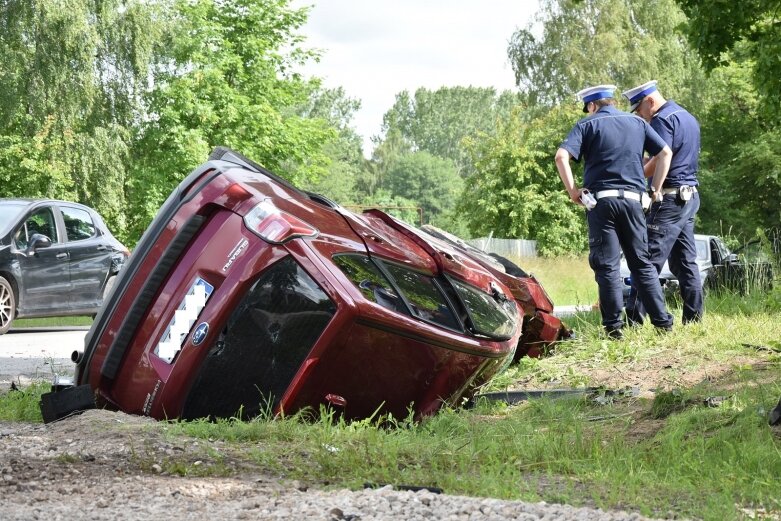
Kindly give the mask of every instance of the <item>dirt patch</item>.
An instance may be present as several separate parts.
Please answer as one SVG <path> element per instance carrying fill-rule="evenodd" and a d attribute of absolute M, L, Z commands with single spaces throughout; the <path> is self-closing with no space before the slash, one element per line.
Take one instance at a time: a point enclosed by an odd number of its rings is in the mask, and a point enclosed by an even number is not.
<path fill-rule="evenodd" d="M 561 519 L 646 520 L 637 514 L 543 503 L 531 503 L 418 492 L 396 491 L 389 487 L 355 491 L 344 490 L 330 491 L 320 490 L 259 472 L 234 452 L 240 449 L 218 441 L 192 439 L 184 437 L 169 438 L 165 434 L 166 424 L 145 418 L 101 410 L 91 410 L 52 424 L 0 423 L 0 517 L 5 521 L 40 519 L 72 519 L 145 521 L 149 519 L 259 519 L 268 520 L 311 519 L 328 521 L 345 520 L 445 519 Z M 230 469 L 230 476 L 179 476 L 165 465 L 167 459 L 184 462 L 192 472 L 218 464 Z"/>

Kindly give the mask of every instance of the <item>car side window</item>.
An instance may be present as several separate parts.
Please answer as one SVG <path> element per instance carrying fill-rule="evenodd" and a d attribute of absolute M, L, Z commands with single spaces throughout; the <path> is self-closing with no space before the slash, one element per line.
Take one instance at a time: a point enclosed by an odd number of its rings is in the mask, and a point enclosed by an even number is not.
<path fill-rule="evenodd" d="M 38 209 L 26 218 L 24 222 L 14 235 L 14 240 L 16 248 L 22 250 L 27 248 L 31 239 L 34 234 L 41 234 L 46 236 L 54 243 L 58 242 L 57 230 L 53 212 L 51 208 L 46 207 Z"/>
<path fill-rule="evenodd" d="M 433 277 L 392 264 L 383 263 L 386 268 L 399 287 L 400 291 L 409 301 L 413 315 L 426 321 L 440 325 L 450 329 L 461 331 L 460 325 L 443 294 L 437 287 Z"/>
<path fill-rule="evenodd" d="M 77 241 L 91 238 L 96 235 L 96 228 L 89 213 L 82 209 L 66 207 L 61 208 L 63 216 L 67 237 L 69 241 Z"/>
<path fill-rule="evenodd" d="M 365 255 L 338 255 L 333 258 L 334 262 L 357 287 L 367 299 L 393 311 L 409 315 L 405 304 L 391 284 L 378 267 Z"/>
<path fill-rule="evenodd" d="M 463 282 L 450 278 L 450 280 L 466 307 L 476 332 L 493 338 L 506 339 L 510 338 L 515 332 L 517 315 L 514 302 L 510 300 L 497 300 L 494 296 Z"/>

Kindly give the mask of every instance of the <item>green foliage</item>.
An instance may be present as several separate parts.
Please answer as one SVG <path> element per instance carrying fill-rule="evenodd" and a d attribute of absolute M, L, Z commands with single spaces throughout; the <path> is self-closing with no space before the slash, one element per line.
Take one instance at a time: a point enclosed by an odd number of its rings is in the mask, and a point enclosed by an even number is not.
<path fill-rule="evenodd" d="M 533 22 L 513 35 L 507 52 L 516 76 L 516 82 L 532 104 L 551 105 L 574 98 L 574 93 L 588 85 L 615 84 L 622 90 L 658 77 L 663 92 L 687 104 L 695 101 L 702 76 L 696 54 L 692 52 L 676 28 L 686 19 L 672 0 L 543 0 Z"/>
<path fill-rule="evenodd" d="M 301 117 L 323 119 L 332 127 L 338 130 L 338 135 L 324 146 L 323 151 L 330 161 L 325 171 L 315 179 L 305 179 L 300 183 L 301 188 L 322 194 L 343 205 L 356 204 L 361 198 L 357 191 L 357 185 L 362 176 L 366 163 L 361 148 L 362 140 L 349 125 L 355 112 L 360 106 L 360 102 L 347 97 L 342 87 L 336 89 L 320 89 L 311 95 L 307 105 L 301 112 Z"/>
<path fill-rule="evenodd" d="M 50 385 L 42 382 L 23 387 L 17 390 L 12 390 L 0 394 L 0 421 L 29 422 L 40 423 L 43 421 L 39 404 L 41 395 L 49 390 Z"/>
<path fill-rule="evenodd" d="M 360 202 L 358 206 L 351 209 L 361 211 L 364 209 L 373 208 L 381 210 L 408 223 L 416 225 L 421 225 L 421 212 L 417 201 L 409 199 L 396 195 L 385 189 L 380 189 Z"/>
<path fill-rule="evenodd" d="M 290 9 L 288 0 L 175 0 L 166 36 L 156 50 L 154 87 L 146 98 L 151 116 L 143 125 L 132 155 L 135 159 L 130 194 L 131 203 L 137 210 L 132 217 L 131 229 L 134 238 L 138 237 L 172 188 L 217 145 L 230 146 L 295 183 L 316 178 L 324 172 L 329 160 L 323 149 L 324 144 L 335 139 L 335 132 L 324 119 L 306 119 L 297 114 L 317 86 L 302 80 L 292 69 L 316 55 L 298 48 L 301 38 L 294 33 L 306 20 L 306 9 Z"/>
<path fill-rule="evenodd" d="M 416 201 L 423 211 L 424 222 L 429 223 L 438 218 L 453 208 L 461 192 L 463 183 L 451 161 L 434 156 L 426 152 L 417 152 L 400 157 L 390 168 L 384 181 L 384 186 L 396 196 Z"/>
<path fill-rule="evenodd" d="M 730 62 L 730 52 L 738 45 L 744 45 L 750 58 L 753 82 L 774 119 L 778 122 L 781 112 L 781 28 L 778 18 L 781 0 L 749 0 L 737 2 L 725 2 L 721 0 L 676 0 L 688 18 L 686 29 L 689 40 L 699 53 L 709 71 Z"/>
<path fill-rule="evenodd" d="M 132 138 L 131 127 L 138 118 L 140 97 L 148 78 L 148 64 L 151 48 L 159 34 L 157 4 L 136 0 L 110 0 L 102 2 L 42 0 L 34 2 L 10 1 L 0 5 L 0 24 L 3 28 L 0 38 L 0 114 L 0 196 L 54 197 L 79 201 L 99 209 L 119 237 L 123 235 L 125 206 L 124 186 L 127 174 L 127 153 Z"/>
<path fill-rule="evenodd" d="M 494 88 L 468 87 L 443 87 L 434 91 L 424 88 L 417 89 L 412 98 L 407 90 L 397 94 L 393 107 L 383 117 L 383 129 L 386 134 L 397 130 L 413 150 L 424 151 L 436 156 L 452 160 L 461 176 L 466 177 L 474 173 L 471 157 L 462 142 L 464 138 L 478 133 L 491 134 L 498 118 L 507 116 L 514 105 L 520 102 L 520 97 L 508 91 L 497 94 Z"/>
<path fill-rule="evenodd" d="M 708 102 L 700 108 L 702 133 L 701 175 L 700 173 L 702 205 L 699 216 L 703 233 L 730 234 L 751 238 L 757 229 L 771 229 L 781 227 L 781 211 L 774 195 L 781 190 L 781 151 L 779 130 L 766 121 L 766 106 L 751 82 L 751 62 L 745 59 L 745 54 L 741 51 L 736 53 L 735 61 L 713 70 L 705 92 Z"/>
<path fill-rule="evenodd" d="M 519 238 L 536 240 L 539 253 L 546 256 L 583 251 L 585 247 L 586 227 L 582 210 L 571 203 L 561 184 L 553 159 L 556 149 L 578 116 L 571 110 L 558 107 L 542 115 L 529 119 L 519 111 L 514 112 L 508 120 L 499 124 L 494 136 L 481 136 L 479 140 L 467 140 L 467 145 L 472 154 L 477 173 L 468 179 L 459 207 L 467 214 L 481 217 L 470 222 L 470 230 L 476 236 L 492 235 L 501 238 Z"/>

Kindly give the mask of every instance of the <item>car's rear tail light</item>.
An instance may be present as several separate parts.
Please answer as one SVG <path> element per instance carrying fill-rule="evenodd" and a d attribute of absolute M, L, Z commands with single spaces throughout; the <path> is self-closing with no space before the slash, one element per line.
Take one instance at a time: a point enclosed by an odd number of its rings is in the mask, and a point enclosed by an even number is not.
<path fill-rule="evenodd" d="M 286 212 L 279 210 L 270 200 L 264 200 L 244 216 L 244 223 L 249 229 L 264 240 L 271 243 L 280 244 L 297 237 L 315 236 L 318 232 L 315 228 L 298 218 Z"/>

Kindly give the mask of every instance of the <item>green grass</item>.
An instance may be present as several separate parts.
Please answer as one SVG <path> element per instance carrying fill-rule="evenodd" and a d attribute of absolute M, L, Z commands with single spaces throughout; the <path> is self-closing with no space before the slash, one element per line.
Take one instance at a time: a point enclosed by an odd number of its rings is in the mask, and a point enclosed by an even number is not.
<path fill-rule="evenodd" d="M 50 390 L 51 385 L 43 382 L 39 382 L 17 390 L 11 390 L 0 394 L 0 421 L 42 422 L 43 421 L 39 405 L 40 395 Z"/>
<path fill-rule="evenodd" d="M 553 301 L 557 305 L 587 305 L 594 304 L 598 299 L 598 293 L 593 271 L 589 266 L 587 257 L 559 258 L 524 257 L 510 259 L 526 271 L 534 275 L 541 283 Z"/>
<path fill-rule="evenodd" d="M 72 326 L 91 326 L 93 319 L 88 316 L 67 316 L 65 317 L 35 318 L 33 319 L 17 319 L 13 321 L 12 326 L 14 328 L 47 327 Z"/>
<path fill-rule="evenodd" d="M 624 342 L 606 341 L 602 336 L 597 313 L 581 313 L 570 321 L 579 334 L 576 340 L 558 345 L 554 353 L 545 359 L 523 361 L 492 382 L 494 390 L 518 384 L 528 388 L 595 385 L 598 372 L 628 377 L 654 364 L 680 379 L 707 364 L 718 364 L 724 372 L 706 373 L 689 385 L 666 386 L 647 398 L 619 397 L 602 405 L 585 398 L 535 400 L 514 406 L 480 401 L 475 409 L 446 410 L 423 421 L 380 418 L 346 423 L 327 411 L 284 418 L 262 417 L 253 421 L 175 422 L 160 425 L 173 437 L 189 436 L 226 442 L 231 456 L 266 472 L 318 486 L 361 488 L 366 483 L 441 487 L 446 493 L 564 503 L 634 511 L 648 516 L 716 520 L 756 518 L 762 510 L 779 514 L 778 477 L 781 473 L 781 429 L 768 427 L 767 416 L 781 396 L 781 355 L 775 352 L 781 338 L 781 289 L 768 294 L 708 296 L 704 323 L 677 328 L 669 335 L 656 335 L 650 325 L 628 332 Z M 228 475 L 238 467 L 223 452 L 205 455 L 200 465 L 173 457 L 162 465 L 168 473 L 184 475 Z M 0 419 L 35 422 L 39 387 L 0 396 Z"/>

